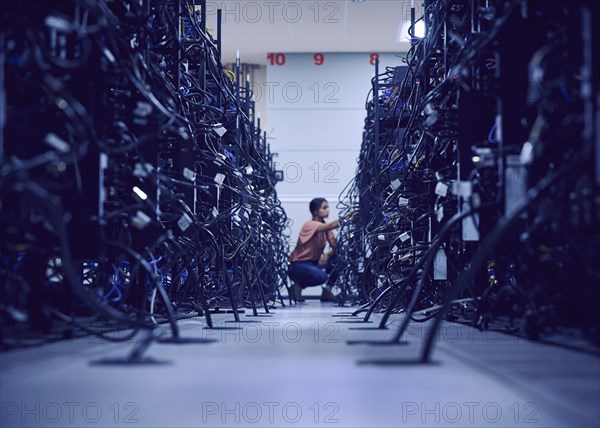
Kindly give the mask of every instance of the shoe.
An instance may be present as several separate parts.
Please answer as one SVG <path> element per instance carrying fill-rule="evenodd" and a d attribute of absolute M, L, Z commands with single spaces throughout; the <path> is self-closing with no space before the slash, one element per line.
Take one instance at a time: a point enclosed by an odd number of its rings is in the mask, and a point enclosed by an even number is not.
<path fill-rule="evenodd" d="M 290 291 L 293 299 L 297 302 L 304 302 L 305 300 L 302 296 L 302 287 L 298 284 L 294 282 L 292 282 L 292 286 L 290 287 Z"/>
<path fill-rule="evenodd" d="M 338 300 L 337 298 L 328 287 L 324 287 L 321 294 L 320 299 L 321 302 L 337 302 Z"/>

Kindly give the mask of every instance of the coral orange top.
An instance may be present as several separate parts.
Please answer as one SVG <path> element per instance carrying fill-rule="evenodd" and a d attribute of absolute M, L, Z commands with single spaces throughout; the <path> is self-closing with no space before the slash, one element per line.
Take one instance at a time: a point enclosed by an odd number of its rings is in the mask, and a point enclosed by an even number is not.
<path fill-rule="evenodd" d="M 301 261 L 314 261 L 318 262 L 328 241 L 335 236 L 332 230 L 317 232 L 317 228 L 323 223 L 311 219 L 302 226 L 296 246 L 289 258 L 290 262 Z"/>

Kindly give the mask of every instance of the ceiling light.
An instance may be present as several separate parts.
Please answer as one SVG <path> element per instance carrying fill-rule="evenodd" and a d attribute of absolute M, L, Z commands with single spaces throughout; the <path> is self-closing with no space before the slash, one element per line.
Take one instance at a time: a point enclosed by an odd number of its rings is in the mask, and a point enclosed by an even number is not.
<path fill-rule="evenodd" d="M 415 37 L 421 38 L 425 37 L 425 24 L 423 20 L 418 20 L 420 21 L 415 22 L 414 33 Z"/>
<path fill-rule="evenodd" d="M 411 42 L 411 37 L 409 34 L 409 30 L 411 26 L 410 20 L 405 22 L 401 22 L 400 29 L 398 36 L 398 42 Z M 414 33 L 415 38 L 423 38 L 425 35 L 425 24 L 422 19 L 415 22 Z"/>

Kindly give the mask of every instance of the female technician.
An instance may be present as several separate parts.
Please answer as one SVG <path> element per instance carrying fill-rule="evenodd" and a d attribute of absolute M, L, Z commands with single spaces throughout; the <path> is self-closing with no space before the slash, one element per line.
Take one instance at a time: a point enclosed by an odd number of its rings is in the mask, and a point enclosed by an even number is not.
<path fill-rule="evenodd" d="M 287 274 L 292 281 L 291 293 L 294 299 L 299 302 L 304 301 L 302 294 L 303 288 L 325 284 L 320 299 L 322 301 L 336 301 L 335 297 L 331 290 L 331 286 L 335 283 L 338 273 L 335 267 L 335 261 L 336 241 L 332 230 L 339 227 L 339 220 L 335 220 L 329 223 L 324 222 L 329 214 L 329 203 L 323 198 L 315 198 L 308 204 L 313 219 L 304 224 L 300 231 L 296 247 L 290 256 L 290 266 Z M 323 253 L 327 243 L 331 245 L 331 251 Z"/>

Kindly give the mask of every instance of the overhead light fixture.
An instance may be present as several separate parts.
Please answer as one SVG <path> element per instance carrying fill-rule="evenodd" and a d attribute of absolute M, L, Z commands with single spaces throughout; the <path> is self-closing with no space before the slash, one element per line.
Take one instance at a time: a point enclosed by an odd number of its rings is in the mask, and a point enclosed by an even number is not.
<path fill-rule="evenodd" d="M 401 22 L 400 29 L 398 36 L 398 42 L 411 42 L 411 37 L 409 34 L 409 30 L 411 26 L 411 21 L 404 21 L 406 22 Z M 421 19 L 415 22 L 414 33 L 415 38 L 423 38 L 425 35 L 425 22 Z"/>
<path fill-rule="evenodd" d="M 415 37 L 422 38 L 426 37 L 425 36 L 425 22 L 422 20 L 420 20 L 415 22 L 414 33 Z"/>

